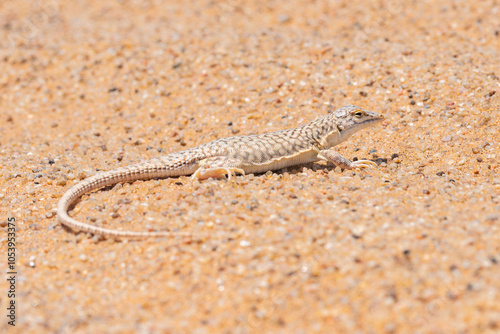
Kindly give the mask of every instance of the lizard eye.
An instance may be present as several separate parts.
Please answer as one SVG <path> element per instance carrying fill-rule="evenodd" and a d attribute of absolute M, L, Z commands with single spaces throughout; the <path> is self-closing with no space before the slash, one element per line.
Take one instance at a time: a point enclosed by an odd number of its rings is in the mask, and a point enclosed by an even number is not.
<path fill-rule="evenodd" d="M 356 118 L 360 118 L 362 117 L 364 113 L 363 112 L 358 110 L 358 111 L 355 112 L 354 115 Z"/>

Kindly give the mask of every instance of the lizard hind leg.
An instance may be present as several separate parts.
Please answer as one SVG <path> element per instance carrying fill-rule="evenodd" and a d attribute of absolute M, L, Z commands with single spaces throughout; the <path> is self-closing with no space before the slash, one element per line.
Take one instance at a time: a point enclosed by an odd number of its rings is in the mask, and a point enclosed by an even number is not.
<path fill-rule="evenodd" d="M 196 178 L 201 180 L 211 178 L 209 177 L 218 178 L 223 178 L 227 176 L 228 180 L 237 173 L 245 175 L 244 170 L 240 168 L 243 162 L 239 159 L 229 157 L 221 156 L 215 156 L 217 157 L 212 157 L 201 160 L 198 162 L 199 168 L 192 174 L 192 179 Z"/>

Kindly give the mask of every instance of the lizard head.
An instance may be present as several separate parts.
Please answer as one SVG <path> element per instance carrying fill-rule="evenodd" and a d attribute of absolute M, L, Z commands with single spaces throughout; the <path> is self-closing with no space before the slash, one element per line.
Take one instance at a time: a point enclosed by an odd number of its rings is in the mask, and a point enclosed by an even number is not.
<path fill-rule="evenodd" d="M 341 135 L 343 140 L 345 140 L 358 131 L 364 128 L 374 125 L 383 121 L 384 120 L 384 116 L 380 114 L 373 112 L 368 111 L 356 106 L 352 105 L 348 105 L 334 111 L 333 113 L 337 121 L 337 126 L 338 130 Z"/>

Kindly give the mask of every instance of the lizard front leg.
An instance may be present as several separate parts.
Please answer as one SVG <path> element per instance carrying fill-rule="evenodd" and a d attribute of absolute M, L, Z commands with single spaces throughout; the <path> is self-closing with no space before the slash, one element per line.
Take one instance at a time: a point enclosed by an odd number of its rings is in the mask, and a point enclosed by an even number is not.
<path fill-rule="evenodd" d="M 192 179 L 198 178 L 199 179 L 207 179 L 211 177 L 216 178 L 224 178 L 227 174 L 228 180 L 237 173 L 245 175 L 245 171 L 241 169 L 242 161 L 239 159 L 223 156 L 217 156 L 208 158 L 198 161 L 199 168 L 192 174 Z"/>
<path fill-rule="evenodd" d="M 351 161 L 332 149 L 326 150 L 319 150 L 317 157 L 323 160 L 328 161 L 343 169 L 366 168 L 377 166 L 375 162 L 369 160 L 365 160 Z"/>

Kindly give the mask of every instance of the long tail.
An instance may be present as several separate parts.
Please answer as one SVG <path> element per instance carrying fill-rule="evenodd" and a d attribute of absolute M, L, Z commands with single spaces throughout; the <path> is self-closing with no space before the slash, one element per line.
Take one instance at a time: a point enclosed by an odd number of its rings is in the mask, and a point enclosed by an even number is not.
<path fill-rule="evenodd" d="M 137 180 L 143 180 L 173 176 L 172 171 L 162 168 L 152 163 L 149 168 L 145 169 L 143 164 L 124 167 L 109 171 L 99 173 L 80 182 L 70 188 L 61 198 L 58 203 L 57 210 L 58 221 L 63 225 L 68 227 L 76 231 L 83 231 L 104 236 L 130 238 L 160 237 L 171 236 L 193 236 L 189 233 L 177 232 L 144 232 L 124 231 L 116 230 L 94 226 L 75 220 L 68 215 L 68 209 L 73 204 L 83 195 L 88 192 L 107 186 L 113 185 L 120 182 L 131 182 Z"/>

